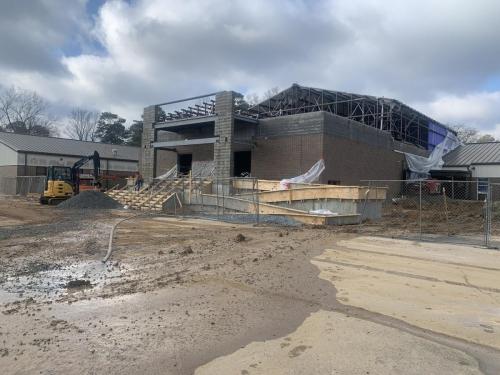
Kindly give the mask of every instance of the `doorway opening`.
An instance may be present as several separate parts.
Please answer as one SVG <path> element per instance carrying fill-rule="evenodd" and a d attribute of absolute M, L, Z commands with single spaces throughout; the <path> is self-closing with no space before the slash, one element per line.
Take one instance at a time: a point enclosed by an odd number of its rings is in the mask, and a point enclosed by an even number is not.
<path fill-rule="evenodd" d="M 251 171 L 251 151 L 239 151 L 234 153 L 234 177 L 241 177 L 250 175 Z"/>
<path fill-rule="evenodd" d="M 177 159 L 178 175 L 188 175 L 192 168 L 192 154 L 178 154 Z"/>

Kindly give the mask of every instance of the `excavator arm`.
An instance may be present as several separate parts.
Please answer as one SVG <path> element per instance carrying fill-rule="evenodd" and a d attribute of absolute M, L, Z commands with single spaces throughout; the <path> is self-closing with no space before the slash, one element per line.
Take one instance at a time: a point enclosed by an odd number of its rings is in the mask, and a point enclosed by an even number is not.
<path fill-rule="evenodd" d="M 96 181 L 100 180 L 99 179 L 100 171 L 100 156 L 98 152 L 94 151 L 93 155 L 86 156 L 79 160 L 72 166 L 71 171 L 71 177 L 73 185 L 75 190 L 75 194 L 79 194 L 79 180 L 80 168 L 88 162 L 92 160 L 94 166 L 93 171 L 93 175 Z"/>

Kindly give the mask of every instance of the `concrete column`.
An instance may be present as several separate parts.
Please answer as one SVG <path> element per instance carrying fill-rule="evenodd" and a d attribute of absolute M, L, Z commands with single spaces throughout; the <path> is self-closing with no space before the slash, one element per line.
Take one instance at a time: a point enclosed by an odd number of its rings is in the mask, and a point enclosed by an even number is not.
<path fill-rule="evenodd" d="M 234 100 L 236 93 L 229 91 L 218 92 L 216 96 L 215 111 L 217 115 L 215 121 L 214 134 L 219 137 L 218 141 L 214 144 L 214 160 L 216 177 L 220 179 L 227 178 L 231 176 L 233 172 L 233 146 L 234 124 Z"/>
<path fill-rule="evenodd" d="M 145 183 L 152 183 L 156 173 L 155 169 L 156 165 L 156 152 L 151 143 L 156 141 L 156 133 L 154 126 L 159 110 L 158 106 L 153 105 L 145 108 L 143 116 L 143 129 L 141 149 L 142 150 L 141 155 L 140 172 L 144 179 Z"/>

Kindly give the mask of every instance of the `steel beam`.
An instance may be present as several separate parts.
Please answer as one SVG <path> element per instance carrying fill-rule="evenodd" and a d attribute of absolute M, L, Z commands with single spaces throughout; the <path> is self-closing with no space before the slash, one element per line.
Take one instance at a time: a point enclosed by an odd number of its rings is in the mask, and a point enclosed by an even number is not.
<path fill-rule="evenodd" d="M 182 119 L 176 120 L 171 120 L 164 122 L 154 124 L 155 129 L 161 130 L 164 129 L 175 128 L 189 125 L 193 125 L 206 123 L 210 123 L 215 121 L 216 115 L 210 115 L 206 116 L 196 116 L 189 118 Z"/>
<path fill-rule="evenodd" d="M 217 142 L 219 138 L 220 137 L 209 137 L 211 138 L 191 139 L 168 141 L 156 142 L 152 143 L 153 147 L 156 148 L 171 148 L 183 146 L 188 146 L 206 144 L 213 144 Z"/>

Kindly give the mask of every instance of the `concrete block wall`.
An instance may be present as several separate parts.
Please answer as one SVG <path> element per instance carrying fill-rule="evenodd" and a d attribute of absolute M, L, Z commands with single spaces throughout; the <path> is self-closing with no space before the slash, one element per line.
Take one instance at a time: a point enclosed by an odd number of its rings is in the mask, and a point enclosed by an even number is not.
<path fill-rule="evenodd" d="M 235 93 L 231 91 L 224 91 L 218 93 L 216 96 L 215 111 L 217 115 L 214 128 L 214 135 L 219 137 L 218 141 L 214 145 L 214 159 L 216 171 L 215 171 L 217 178 L 227 178 L 231 176 L 233 171 L 233 147 L 234 125 L 234 103 Z"/>
<path fill-rule="evenodd" d="M 172 168 L 177 162 L 177 154 L 173 151 L 157 149 L 156 152 L 156 177 L 164 174 Z"/>
<path fill-rule="evenodd" d="M 154 106 L 145 107 L 143 117 L 143 130 L 141 148 L 140 170 L 146 183 L 151 183 L 155 175 L 156 161 L 156 153 L 151 143 L 155 141 L 155 133 L 154 126 L 159 110 L 158 106 Z"/>
<path fill-rule="evenodd" d="M 299 135 L 322 134 L 324 127 L 324 112 L 313 112 L 287 116 L 284 116 L 260 120 L 258 125 L 257 134 L 258 137 L 278 137 L 290 135 Z"/>
<path fill-rule="evenodd" d="M 243 122 L 236 119 L 235 121 L 234 132 L 234 139 L 237 140 L 250 142 L 254 136 L 255 136 L 259 125 L 258 124 L 248 123 Z"/>
<path fill-rule="evenodd" d="M 390 133 L 349 119 L 326 112 L 321 112 L 324 118 L 324 124 L 325 134 L 338 138 L 348 139 L 368 145 L 374 146 L 379 148 L 390 149 L 394 149 L 393 139 Z"/>

